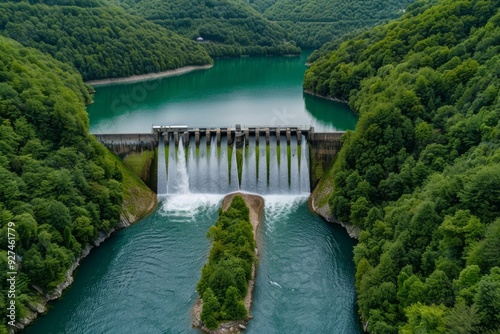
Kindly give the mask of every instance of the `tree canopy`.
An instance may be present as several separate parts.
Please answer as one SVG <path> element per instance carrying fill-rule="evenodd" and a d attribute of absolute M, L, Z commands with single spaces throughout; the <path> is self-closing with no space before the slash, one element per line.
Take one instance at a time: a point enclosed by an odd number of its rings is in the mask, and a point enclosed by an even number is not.
<path fill-rule="evenodd" d="M 246 296 L 248 288 L 248 281 L 251 277 L 254 260 L 255 240 L 252 226 L 249 220 L 249 209 L 241 196 L 235 196 L 227 210 L 220 213 L 218 220 L 209 230 L 207 235 L 213 240 L 208 263 L 203 267 L 201 278 L 197 285 L 198 294 L 203 297 L 203 307 L 201 315 L 201 319 L 206 327 L 212 329 L 217 328 L 220 321 L 227 320 L 246 319 L 247 311 L 242 301 Z"/>
<path fill-rule="evenodd" d="M 212 60 L 201 46 L 164 28 L 128 13 L 120 7 L 107 5 L 97 1 L 69 0 L 33 0 L 31 1 L 0 1 L 0 33 L 17 41 L 25 46 L 34 47 L 51 55 L 58 60 L 70 64 L 81 73 L 84 80 L 120 77 L 163 71 L 189 65 L 209 64 Z"/>
<path fill-rule="evenodd" d="M 67 271 L 86 246 L 95 240 L 100 232 L 107 232 L 119 223 L 125 193 L 122 184 L 128 176 L 104 147 L 88 134 L 88 120 L 84 105 L 90 101 L 89 87 L 83 83 L 81 76 L 69 65 L 62 63 L 35 49 L 27 48 L 10 39 L 0 36 L 0 270 L 1 279 L 0 284 L 0 333 L 6 333 L 7 272 L 16 272 L 16 309 L 17 319 L 24 317 L 31 304 L 39 300 L 39 290 L 45 295 L 66 279 Z M 8 250 L 16 252 L 15 270 L 8 267 Z M 15 229 L 15 249 L 9 247 L 9 227 Z"/>
<path fill-rule="evenodd" d="M 206 41 L 200 44 L 206 49 L 211 56 L 216 57 L 247 55 L 269 55 L 298 54 L 300 50 L 294 43 L 288 41 L 288 34 L 283 28 L 267 19 L 260 13 L 244 2 L 235 0 L 208 1 L 202 0 L 189 1 L 177 0 L 166 1 L 158 0 L 145 0 L 141 1 L 129 0 L 105 0 L 121 6 L 131 13 L 142 16 L 151 21 L 176 32 L 192 40 L 201 37 Z"/>
<path fill-rule="evenodd" d="M 337 49 L 313 63 L 305 75 L 304 89 L 314 93 L 346 100 L 360 115 L 355 131 L 350 131 L 343 137 L 343 146 L 333 168 L 334 188 L 330 201 L 332 212 L 338 219 L 359 226 L 362 230 L 354 254 L 357 267 L 356 284 L 360 314 L 370 333 L 460 332 L 455 319 L 461 319 L 460 328 L 470 328 L 469 333 L 498 330 L 500 307 L 499 252 L 500 190 L 500 98 L 500 55 L 499 0 L 479 0 L 456 1 L 444 0 L 433 6 L 424 2 L 416 2 L 402 18 L 359 34 L 336 44 Z"/>
<path fill-rule="evenodd" d="M 265 17 L 276 23 L 287 31 L 290 39 L 296 41 L 297 45 L 304 48 L 318 48 L 327 42 L 350 31 L 372 26 L 385 20 L 397 18 L 405 11 L 405 7 L 414 1 L 410 0 L 399 1 L 395 0 L 383 1 L 378 0 L 364 1 L 322 0 L 313 1 L 303 0 L 275 0 L 271 1 L 253 0 L 249 2 L 256 8 L 262 11 Z"/>

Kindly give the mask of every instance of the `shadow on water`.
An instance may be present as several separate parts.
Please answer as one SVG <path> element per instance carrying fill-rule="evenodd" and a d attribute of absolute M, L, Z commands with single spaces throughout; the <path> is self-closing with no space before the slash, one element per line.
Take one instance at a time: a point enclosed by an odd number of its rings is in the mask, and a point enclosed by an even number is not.
<path fill-rule="evenodd" d="M 308 94 L 303 93 L 303 97 L 306 109 L 319 125 L 320 123 L 324 128 L 324 130 L 330 129 L 332 131 L 337 131 L 354 130 L 358 117 L 358 116 L 352 112 L 348 105 L 340 102 L 332 101 Z"/>

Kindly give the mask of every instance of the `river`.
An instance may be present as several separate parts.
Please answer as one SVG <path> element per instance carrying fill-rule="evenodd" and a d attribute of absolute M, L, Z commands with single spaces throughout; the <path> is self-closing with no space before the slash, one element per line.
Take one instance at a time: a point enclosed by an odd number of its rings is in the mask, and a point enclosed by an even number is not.
<path fill-rule="evenodd" d="M 177 194 L 165 196 L 154 213 L 128 228 L 115 233 L 99 247 L 95 248 L 76 272 L 75 281 L 61 299 L 50 304 L 50 311 L 27 329 L 27 333 L 199 333 L 191 326 L 191 310 L 197 295 L 195 288 L 210 248 L 206 233 L 210 225 L 215 222 L 223 194 L 204 193 L 206 181 L 199 180 L 193 160 L 198 164 L 201 158 L 192 152 L 168 158 L 177 163 L 176 174 L 184 166 L 186 181 L 183 187 L 175 186 Z M 248 58 L 219 60 L 212 69 L 145 83 L 126 84 L 98 87 L 94 103 L 89 109 L 91 131 L 95 133 L 149 132 L 152 124 L 177 124 L 213 126 L 241 124 L 254 125 L 277 125 L 281 124 L 312 125 L 320 131 L 344 130 L 353 128 L 357 118 L 343 105 L 304 95 L 301 88 L 305 59 L 306 55 L 299 58 Z M 352 249 L 355 243 L 341 227 L 326 223 L 308 209 L 306 192 L 300 182 L 296 185 L 284 176 L 285 182 L 265 185 L 265 216 L 257 235 L 260 252 L 251 320 L 246 333 L 361 333 L 355 306 L 354 269 Z M 248 166 L 256 166 L 256 154 L 251 150 L 248 156 Z M 245 183 L 249 190 L 261 191 L 259 183 L 252 185 L 247 176 Z M 299 169 L 299 158 L 293 173 L 307 173 L 307 168 Z M 244 175 L 260 175 L 256 170 L 244 171 Z"/>

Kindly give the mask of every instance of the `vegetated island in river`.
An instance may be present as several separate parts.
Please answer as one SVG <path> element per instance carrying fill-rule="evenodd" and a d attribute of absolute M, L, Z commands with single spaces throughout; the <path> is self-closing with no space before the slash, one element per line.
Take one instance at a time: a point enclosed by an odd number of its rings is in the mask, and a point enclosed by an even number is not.
<path fill-rule="evenodd" d="M 208 263 L 203 267 L 201 278 L 197 286 L 197 290 L 201 298 L 196 301 L 193 311 L 193 327 L 201 328 L 205 333 L 238 333 L 245 329 L 248 321 L 251 317 L 250 312 L 256 269 L 255 261 L 258 254 L 255 235 L 262 216 L 264 205 L 264 199 L 258 195 L 239 193 L 231 193 L 224 198 L 217 222 L 209 230 L 207 234 L 212 240 L 212 248 L 210 252 Z"/>
<path fill-rule="evenodd" d="M 176 69 L 153 73 L 149 73 L 140 75 L 136 75 L 127 77 L 114 78 L 95 80 L 88 81 L 85 83 L 94 86 L 99 86 L 112 84 L 119 83 L 131 83 L 162 78 L 180 75 L 188 73 L 193 71 L 207 69 L 211 68 L 214 65 L 209 64 L 208 65 L 190 66 L 186 66 Z"/>

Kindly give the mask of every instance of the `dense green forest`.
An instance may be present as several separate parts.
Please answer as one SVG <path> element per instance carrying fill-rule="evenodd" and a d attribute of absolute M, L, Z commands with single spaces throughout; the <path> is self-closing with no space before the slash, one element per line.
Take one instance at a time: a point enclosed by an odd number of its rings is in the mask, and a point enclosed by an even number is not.
<path fill-rule="evenodd" d="M 338 38 L 335 38 L 324 43 L 311 54 L 308 59 L 308 62 L 311 63 L 326 55 L 336 49 L 344 42 L 348 40 L 356 38 L 363 31 L 368 29 L 366 25 L 365 27 L 359 29 L 355 29 L 349 30 Z M 410 15 L 414 15 L 419 13 L 426 9 L 437 4 L 440 0 L 428 0 L 424 2 L 419 0 L 417 3 L 412 2 L 408 4 L 404 12 Z"/>
<path fill-rule="evenodd" d="M 179 0 L 174 1 L 148 0 L 139 1 L 131 0 L 34 0 L 16 1 L 0 0 L 0 31 L 2 35 L 12 38 L 27 46 L 35 47 L 50 54 L 59 60 L 73 65 L 82 75 L 85 80 L 119 77 L 155 72 L 191 65 L 207 64 L 211 62 L 210 56 L 219 57 L 246 55 L 272 55 L 295 54 L 301 51 L 296 45 L 307 48 L 318 48 L 324 43 L 349 31 L 373 25 L 383 20 L 399 16 L 406 5 L 413 0 L 397 1 L 393 0 L 383 4 L 379 1 L 365 2 L 320 1 L 311 3 L 304 0 L 297 3 L 288 0 L 264 1 L 249 3 L 236 0 L 187 2 Z M 205 43 L 193 42 L 199 35 L 205 39 Z"/>
<path fill-rule="evenodd" d="M 209 229 L 208 237 L 212 239 L 212 247 L 209 257 L 209 262 L 202 268 L 202 275 L 196 288 L 203 301 L 203 307 L 201 315 L 201 319 L 206 327 L 210 329 L 217 328 L 220 321 L 242 319 L 247 318 L 247 311 L 244 305 L 243 300 L 247 294 L 248 282 L 251 278 L 253 265 L 255 258 L 254 252 L 255 244 L 253 228 L 250 222 L 248 207 L 241 196 L 235 196 L 227 210 L 220 213 L 217 222 Z"/>
<path fill-rule="evenodd" d="M 241 54 L 258 55 L 296 53 L 300 51 L 295 45 L 305 48 L 318 48 L 332 39 L 352 30 L 375 25 L 384 20 L 399 17 L 411 0 L 398 1 L 392 0 L 383 2 L 379 0 L 365 1 L 334 1 L 322 0 L 313 2 L 304 0 L 299 1 L 283 0 L 253 0 L 249 2 L 236 0 L 187 2 L 179 0 L 165 2 L 161 0 L 105 0 L 124 7 L 128 12 L 139 15 L 193 40 L 200 36 L 214 43 L 202 44 L 213 57 L 236 56 Z"/>
<path fill-rule="evenodd" d="M 88 117 L 84 105 L 90 101 L 89 87 L 84 84 L 80 75 L 69 65 L 59 62 L 35 49 L 25 48 L 13 40 L 0 36 L 0 274 L 0 333 L 6 333 L 7 283 L 7 272 L 17 271 L 16 284 L 16 308 L 17 320 L 21 319 L 33 305 L 39 301 L 39 292 L 48 293 L 66 278 L 66 272 L 87 245 L 95 240 L 99 232 L 108 231 L 119 223 L 123 200 L 128 196 L 122 182 L 137 191 L 136 184 L 125 167 L 88 133 Z M 16 252 L 15 268 L 9 268 L 8 250 Z M 9 241 L 8 227 L 15 229 L 15 249 Z"/>
<path fill-rule="evenodd" d="M 265 17 L 281 26 L 289 35 L 290 39 L 296 41 L 297 45 L 304 48 L 319 48 L 325 43 L 350 31 L 366 27 L 372 26 L 385 20 L 399 17 L 403 12 L 405 7 L 414 0 L 396 0 L 382 1 L 378 0 L 364 1 L 320 0 L 315 1 L 301 0 L 253 0 L 252 5 L 263 13 Z"/>
<path fill-rule="evenodd" d="M 300 49 L 292 42 L 288 42 L 288 35 L 284 29 L 268 20 L 260 13 L 251 7 L 245 2 L 234 0 L 205 1 L 199 0 L 189 2 L 181 0 L 166 1 L 160 0 L 106 0 L 112 3 L 122 6 L 130 13 L 140 15 L 151 21 L 176 32 L 192 40 L 202 36 L 209 43 L 201 43 L 212 57 L 248 55 L 271 55 L 294 54 L 300 53 Z"/>
<path fill-rule="evenodd" d="M 0 33 L 17 41 L 26 46 L 34 47 L 53 56 L 58 60 L 73 65 L 81 74 L 85 80 L 119 77 L 155 72 L 178 68 L 187 65 L 209 64 L 212 60 L 201 46 L 170 31 L 136 16 L 127 13 L 120 7 L 102 4 L 98 1 L 68 0 L 10 1 L 0 0 Z"/>
<path fill-rule="evenodd" d="M 313 93 L 349 101 L 350 106 L 361 114 L 355 131 L 347 133 L 343 139 L 343 147 L 333 167 L 334 189 L 330 199 L 331 211 L 337 219 L 352 223 L 362 229 L 355 251 L 356 277 L 359 310 L 363 323 L 371 333 L 498 333 L 500 320 L 500 17 L 498 0 L 444 0 L 435 6 L 429 6 L 424 2 L 416 2 L 403 18 L 365 32 L 339 45 L 335 51 L 315 62 L 305 74 L 304 89 Z"/>

